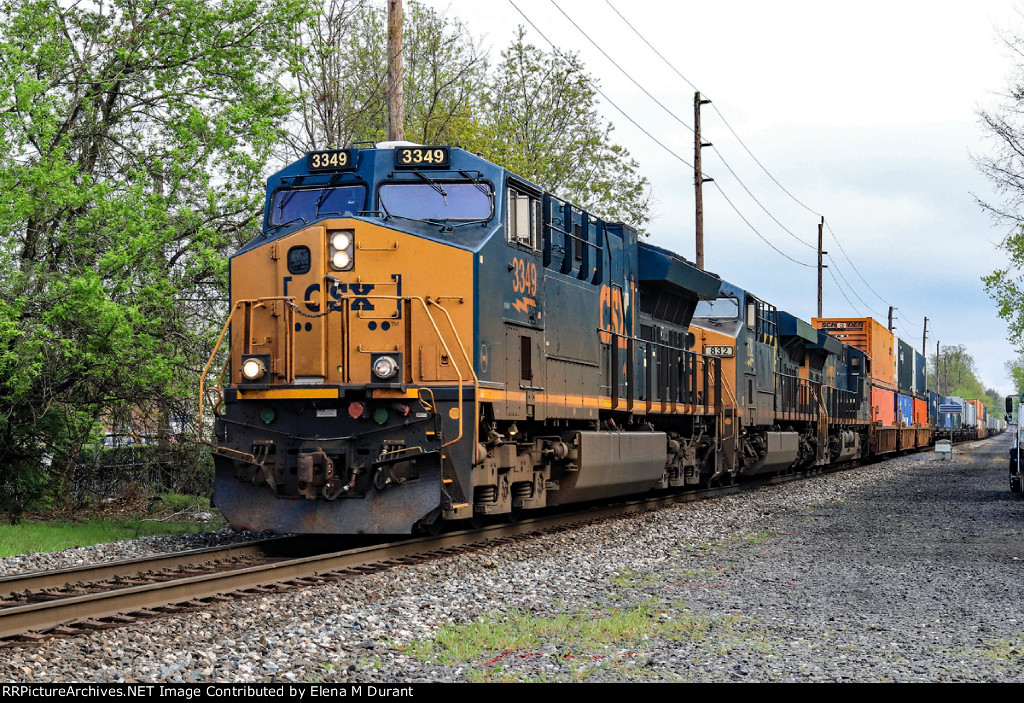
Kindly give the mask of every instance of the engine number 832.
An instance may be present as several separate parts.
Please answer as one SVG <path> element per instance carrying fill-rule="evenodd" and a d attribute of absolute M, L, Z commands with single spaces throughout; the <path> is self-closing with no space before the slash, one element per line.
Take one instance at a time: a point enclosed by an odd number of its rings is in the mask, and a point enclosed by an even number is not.
<path fill-rule="evenodd" d="M 734 346 L 717 345 L 715 346 L 704 346 L 704 353 L 706 356 L 729 357 L 734 357 Z"/>

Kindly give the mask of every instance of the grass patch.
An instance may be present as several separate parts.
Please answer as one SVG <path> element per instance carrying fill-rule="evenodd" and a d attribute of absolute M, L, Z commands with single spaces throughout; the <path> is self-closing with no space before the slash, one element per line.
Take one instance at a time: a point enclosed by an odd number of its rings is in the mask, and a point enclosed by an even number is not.
<path fill-rule="evenodd" d="M 762 544 L 768 542 L 772 537 L 771 533 L 764 531 L 761 531 L 744 536 L 746 541 L 751 544 Z"/>
<path fill-rule="evenodd" d="M 151 501 L 138 493 L 91 506 L 79 506 L 67 512 L 29 516 L 12 525 L 4 525 L 0 530 L 0 558 L 19 554 L 58 551 L 64 549 L 157 535 L 171 535 L 218 530 L 227 524 L 218 511 L 210 508 L 208 498 L 167 493 Z M 203 512 L 213 517 L 205 521 L 199 521 L 195 518 Z"/>
<path fill-rule="evenodd" d="M 197 496 L 180 494 L 169 492 L 165 492 L 160 494 L 150 511 L 157 510 L 162 510 L 174 512 L 187 511 L 197 512 L 210 510 L 210 503 L 208 498 Z"/>
<path fill-rule="evenodd" d="M 610 577 L 610 582 L 617 587 L 640 587 L 657 585 L 661 583 L 659 579 L 650 574 L 645 574 L 629 569 L 621 571 L 618 575 Z"/>
<path fill-rule="evenodd" d="M 528 679 L 537 681 L 586 679 L 596 671 L 623 668 L 634 670 L 637 658 L 643 658 L 647 640 L 657 638 L 679 641 L 699 641 L 707 635 L 716 620 L 646 602 L 626 608 L 610 608 L 588 612 L 565 613 L 546 617 L 515 611 L 479 618 L 467 624 L 445 626 L 431 639 L 414 641 L 403 650 L 419 659 L 451 666 L 465 666 L 467 678 L 472 681 L 506 682 L 528 680 L 513 669 L 516 660 L 543 657 L 559 662 L 558 672 Z M 728 626 L 723 619 L 718 618 L 718 626 Z"/>
<path fill-rule="evenodd" d="M 16 525 L 5 525 L 0 532 L 0 558 L 27 553 L 56 551 L 73 547 L 78 547 L 155 535 L 171 535 L 220 529 L 218 524 L 191 522 L 161 522 L 141 519 L 119 518 L 96 518 L 82 521 L 67 520 L 48 523 L 23 522 Z"/>
<path fill-rule="evenodd" d="M 1024 645 L 1021 641 L 1000 639 L 983 642 L 979 647 L 969 651 L 972 655 L 1000 663 L 1017 667 L 1024 662 Z"/>

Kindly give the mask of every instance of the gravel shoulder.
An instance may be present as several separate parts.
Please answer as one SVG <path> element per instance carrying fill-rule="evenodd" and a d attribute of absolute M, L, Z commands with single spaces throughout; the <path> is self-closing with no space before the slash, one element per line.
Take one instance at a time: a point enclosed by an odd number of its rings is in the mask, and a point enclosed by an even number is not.
<path fill-rule="evenodd" d="M 1016 584 L 1023 576 L 1024 501 L 1007 489 L 1008 434 L 988 441 L 959 446 L 952 461 L 937 461 L 931 453 L 903 457 L 860 469 L 673 508 L 642 516 L 442 559 L 285 594 L 221 604 L 207 612 L 185 614 L 27 648 L 0 649 L 0 678 L 6 682 L 172 682 L 293 681 L 332 682 L 521 681 L 1021 681 L 1024 650 Z M 235 539 L 229 532 L 182 538 L 158 538 L 0 561 L 0 574 L 182 548 Z"/>

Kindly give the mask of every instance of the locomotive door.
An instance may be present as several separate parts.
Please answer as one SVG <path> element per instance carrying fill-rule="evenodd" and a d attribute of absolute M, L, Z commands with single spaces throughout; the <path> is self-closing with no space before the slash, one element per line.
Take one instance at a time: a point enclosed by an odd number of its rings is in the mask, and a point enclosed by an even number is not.
<path fill-rule="evenodd" d="M 544 385 L 542 357 L 542 331 L 515 325 L 505 324 L 505 370 L 506 398 L 505 409 L 507 417 L 513 419 L 533 419 L 536 414 L 537 394 L 544 391 Z"/>
<path fill-rule="evenodd" d="M 758 425 L 771 425 L 774 421 L 775 405 L 777 354 L 777 315 L 775 307 L 752 297 L 748 300 L 747 315 L 747 325 L 754 330 L 752 349 L 753 355 L 753 365 L 752 394 L 749 400 L 751 413 L 751 423 Z"/>

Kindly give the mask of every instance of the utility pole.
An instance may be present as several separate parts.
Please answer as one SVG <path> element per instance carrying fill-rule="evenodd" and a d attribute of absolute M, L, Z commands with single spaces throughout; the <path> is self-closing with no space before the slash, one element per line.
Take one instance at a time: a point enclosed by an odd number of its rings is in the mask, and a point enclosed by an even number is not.
<path fill-rule="evenodd" d="M 713 180 L 702 175 L 701 152 L 702 147 L 709 147 L 713 144 L 703 142 L 701 137 L 700 114 L 700 106 L 712 102 L 708 99 L 701 99 L 699 91 L 694 96 L 694 112 L 695 126 L 694 130 L 695 146 L 694 170 L 696 215 L 696 251 L 695 262 L 698 269 L 704 270 L 703 219 L 702 184 Z"/>
<path fill-rule="evenodd" d="M 893 316 L 893 312 L 895 308 L 893 306 L 889 306 L 888 319 L 888 329 L 891 333 L 893 330 L 893 322 L 894 318 Z"/>
<path fill-rule="evenodd" d="M 828 254 L 823 249 L 823 236 L 824 216 L 822 216 L 821 221 L 818 226 L 818 272 L 817 305 L 817 314 L 818 318 L 823 317 L 823 268 L 828 268 L 823 263 L 823 255 Z"/>
<path fill-rule="evenodd" d="M 942 395 L 941 390 L 941 379 L 940 375 L 941 371 L 940 352 L 940 343 L 937 339 L 936 344 L 936 362 L 935 366 L 936 380 L 936 388 L 939 395 Z"/>
<path fill-rule="evenodd" d="M 927 329 L 928 319 L 926 316 L 924 319 L 924 329 L 922 341 L 922 355 L 924 356 L 926 353 L 926 349 Z"/>
<path fill-rule="evenodd" d="M 402 29 L 403 9 L 402 0 L 388 0 L 388 38 L 387 103 L 387 132 L 389 141 L 404 140 L 404 115 L 402 89 L 403 85 L 402 56 Z"/>

